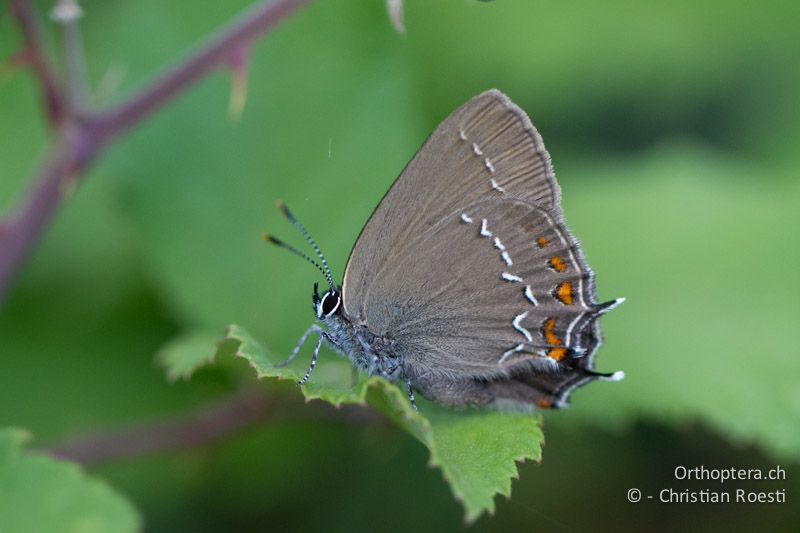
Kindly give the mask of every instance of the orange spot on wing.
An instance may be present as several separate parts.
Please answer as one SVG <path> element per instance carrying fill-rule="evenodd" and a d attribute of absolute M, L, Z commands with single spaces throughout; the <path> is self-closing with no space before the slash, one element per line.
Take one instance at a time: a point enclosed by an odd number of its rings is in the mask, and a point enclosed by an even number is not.
<path fill-rule="evenodd" d="M 555 318 L 548 318 L 543 325 L 542 332 L 547 343 L 554 346 L 547 352 L 547 356 L 555 360 L 562 360 L 566 355 L 569 349 L 559 346 L 563 344 L 562 340 L 557 337 L 553 330 L 555 327 Z"/>
<path fill-rule="evenodd" d="M 545 322 L 542 329 L 543 335 L 547 343 L 551 345 L 561 345 L 562 341 L 557 337 L 553 331 L 555 324 L 555 318 L 548 318 Z"/>
<path fill-rule="evenodd" d="M 556 255 L 549 259 L 548 263 L 552 269 L 558 272 L 564 272 L 568 266 L 561 257 Z"/>
<path fill-rule="evenodd" d="M 551 403 L 550 401 L 544 398 L 543 398 L 536 400 L 535 403 L 538 407 L 543 408 L 550 408 L 552 404 Z"/>
<path fill-rule="evenodd" d="M 549 241 L 543 236 L 538 236 L 536 240 L 536 244 L 541 248 L 545 248 L 549 243 Z"/>
<path fill-rule="evenodd" d="M 571 305 L 573 302 L 572 287 L 570 281 L 563 281 L 555 288 L 552 295 L 565 305 Z"/>

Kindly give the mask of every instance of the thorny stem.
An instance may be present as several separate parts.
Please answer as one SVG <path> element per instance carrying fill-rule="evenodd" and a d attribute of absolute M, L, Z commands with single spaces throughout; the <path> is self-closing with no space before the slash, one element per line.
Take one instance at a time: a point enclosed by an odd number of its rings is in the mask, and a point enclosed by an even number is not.
<path fill-rule="evenodd" d="M 64 113 L 64 105 L 63 96 L 57 84 L 51 68 L 43 54 L 41 47 L 42 40 L 40 27 L 32 8 L 27 0 L 10 0 L 10 7 L 20 29 L 23 40 L 23 59 L 28 63 L 39 83 L 47 118 L 52 127 L 61 123 Z"/>
<path fill-rule="evenodd" d="M 267 415 L 273 403 L 265 393 L 259 392 L 229 398 L 209 404 L 192 413 L 171 419 L 139 424 L 112 430 L 107 430 L 71 437 L 44 450 L 57 458 L 74 461 L 84 464 L 103 462 L 126 457 L 136 457 L 168 450 L 177 450 L 201 446 L 255 423 Z"/>
<path fill-rule="evenodd" d="M 208 404 L 195 412 L 168 420 L 144 423 L 115 430 L 93 433 L 71 438 L 42 450 L 56 457 L 84 464 L 91 464 L 164 452 L 200 447 L 265 420 L 309 418 L 363 425 L 366 421 L 385 425 L 385 419 L 373 411 L 361 406 L 343 406 L 336 410 L 320 402 L 315 402 L 300 409 L 293 409 L 291 405 L 300 403 L 272 397 L 258 389 Z"/>
<path fill-rule="evenodd" d="M 309 0 L 278 0 L 259 4 L 244 13 L 228 26 L 210 38 L 209 42 L 179 64 L 165 72 L 149 85 L 120 105 L 96 116 L 94 126 L 98 128 L 106 135 L 116 135 L 133 125 L 195 82 L 213 68 L 224 65 L 244 47 L 266 30 L 284 18 Z"/>
<path fill-rule="evenodd" d="M 22 34 L 26 57 L 41 87 L 49 122 L 54 126 L 57 136 L 50 154 L 41 167 L 33 185 L 16 209 L 0 220 L 0 304 L 8 292 L 12 278 L 74 184 L 104 147 L 118 136 L 164 105 L 211 70 L 225 64 L 228 59 L 309 0 L 278 0 L 261 2 L 213 36 L 195 51 L 121 104 L 111 109 L 92 112 L 79 108 L 70 109 L 65 89 L 57 83 L 50 66 L 42 55 L 41 36 L 32 8 L 27 0 L 8 0 Z"/>

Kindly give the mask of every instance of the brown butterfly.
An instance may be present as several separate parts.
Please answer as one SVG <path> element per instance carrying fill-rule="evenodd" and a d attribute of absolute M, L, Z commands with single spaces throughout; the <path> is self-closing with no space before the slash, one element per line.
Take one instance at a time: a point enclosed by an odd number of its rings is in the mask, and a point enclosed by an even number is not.
<path fill-rule="evenodd" d="M 520 404 L 562 408 L 574 389 L 594 379 L 619 381 L 625 374 L 593 372 L 593 358 L 602 341 L 597 318 L 622 302 L 623 298 L 597 304 L 593 276 L 577 241 L 567 229 L 560 203 L 561 192 L 541 137 L 525 113 L 498 90 L 489 90 L 464 103 L 437 127 L 389 189 L 362 230 L 350 254 L 341 288 L 336 287 L 325 259 L 306 230 L 281 202 L 279 206 L 311 244 L 322 264 L 269 235 L 268 240 L 306 258 L 323 272 L 330 288 L 320 296 L 315 283 L 313 301 L 317 321 L 303 335 L 285 365 L 293 359 L 310 333 L 318 335 L 309 369 L 299 384 L 309 380 L 323 340 L 366 373 L 405 383 L 412 405 L 414 389 L 428 398 L 447 405 Z"/>

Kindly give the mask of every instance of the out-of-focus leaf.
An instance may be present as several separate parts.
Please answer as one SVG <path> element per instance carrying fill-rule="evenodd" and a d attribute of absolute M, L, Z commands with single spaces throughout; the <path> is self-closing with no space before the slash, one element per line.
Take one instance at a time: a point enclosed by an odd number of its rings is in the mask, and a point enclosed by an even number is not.
<path fill-rule="evenodd" d="M 22 446 L 29 437 L 26 431 L 10 428 L 0 429 L 0 530 L 12 532 L 95 533 L 129 532 L 138 531 L 141 526 L 141 520 L 135 508 L 122 496 L 104 482 L 85 475 L 77 465 L 53 459 L 45 455 L 25 452 Z"/>
<path fill-rule="evenodd" d="M 175 381 L 181 378 L 187 379 L 201 366 L 212 363 L 217 349 L 215 342 L 219 339 L 220 334 L 211 330 L 199 330 L 186 333 L 172 340 L 162 347 L 155 358 L 166 370 L 169 381 Z"/>

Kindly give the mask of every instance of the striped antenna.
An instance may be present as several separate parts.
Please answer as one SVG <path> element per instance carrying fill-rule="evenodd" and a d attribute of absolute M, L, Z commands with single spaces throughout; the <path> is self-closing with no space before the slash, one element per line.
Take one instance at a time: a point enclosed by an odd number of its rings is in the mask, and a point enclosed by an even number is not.
<path fill-rule="evenodd" d="M 275 204 L 278 209 L 280 209 L 290 222 L 292 222 L 297 229 L 311 246 L 321 261 L 323 269 L 321 269 L 331 288 L 332 292 L 336 292 L 330 270 L 326 260 L 316 243 L 308 231 L 289 210 L 285 203 L 281 200 L 276 200 Z"/>
<path fill-rule="evenodd" d="M 263 240 L 285 249 L 304 259 L 313 265 L 324 275 L 330 286 L 332 291 L 336 292 L 330 273 L 327 271 L 318 263 L 302 252 L 287 244 L 266 232 L 261 235 Z"/>
<path fill-rule="evenodd" d="M 333 283 L 333 276 L 331 276 L 331 270 L 324 256 L 311 235 L 306 228 L 292 213 L 282 200 L 275 200 L 275 205 L 294 226 L 311 246 L 319 259 L 322 263 L 322 267 L 305 255 L 285 244 L 281 242 L 280 246 L 284 248 L 293 250 L 294 252 L 307 260 L 317 266 L 324 276 L 331 288 L 331 292 L 336 292 L 336 287 Z"/>

